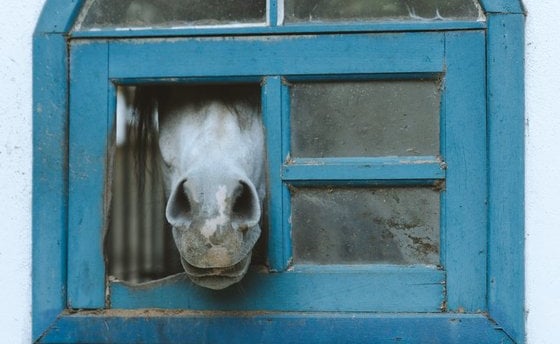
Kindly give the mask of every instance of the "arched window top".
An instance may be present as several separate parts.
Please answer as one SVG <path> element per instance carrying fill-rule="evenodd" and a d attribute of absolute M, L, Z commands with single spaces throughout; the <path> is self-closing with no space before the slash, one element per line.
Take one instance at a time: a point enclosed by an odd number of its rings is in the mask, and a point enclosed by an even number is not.
<path fill-rule="evenodd" d="M 265 27 L 264 32 L 319 31 L 317 25 L 308 25 L 306 29 L 296 29 L 302 22 L 296 18 L 303 16 L 301 8 L 308 5 L 294 5 L 295 0 L 257 0 L 248 5 L 246 1 L 232 0 L 227 2 L 230 6 L 223 6 L 211 17 L 201 14 L 201 9 L 191 12 L 190 17 L 183 15 L 184 11 L 169 13 L 174 5 L 170 2 L 159 0 L 152 1 L 144 0 L 125 0 L 116 2 L 105 0 L 73 0 L 70 6 L 64 1 L 56 0 L 48 0 L 36 29 L 36 33 L 63 33 L 73 31 L 73 37 L 108 36 L 145 36 L 146 29 L 159 28 L 158 35 L 166 35 L 166 31 L 173 36 L 177 35 L 177 30 L 162 30 L 187 26 L 192 28 L 195 23 L 212 35 L 216 33 L 212 28 L 225 26 L 233 33 L 258 31 Z M 473 23 L 490 13 L 511 14 L 525 14 L 520 0 L 432 0 L 414 1 L 414 12 L 406 3 L 412 0 L 384 0 L 374 2 L 381 5 L 368 5 L 370 9 L 362 13 L 355 9 L 367 1 L 361 0 L 352 0 L 356 5 L 351 9 L 339 10 L 339 17 L 332 17 L 328 23 L 338 31 L 349 31 L 357 24 L 374 23 L 383 31 L 400 28 L 409 29 L 411 24 L 420 24 L 420 30 L 433 26 L 437 29 L 459 27 L 463 27 L 465 21 Z M 206 10 L 212 6 L 216 6 L 217 1 L 189 0 L 193 2 L 203 3 Z M 335 7 L 339 0 L 314 0 L 300 2 L 305 4 L 309 2 L 326 2 Z M 240 4 L 245 9 L 241 15 L 236 11 L 227 14 L 227 8 L 234 8 Z M 448 10 L 450 3 L 459 5 L 463 12 L 458 16 L 458 9 Z M 355 23 L 347 28 L 341 28 L 340 23 L 350 21 Z M 148 10 L 139 10 L 141 3 L 149 3 Z M 405 13 L 409 21 L 397 20 Z M 420 20 L 427 13 L 434 14 L 426 19 Z M 400 10 L 399 14 L 387 14 L 396 9 Z M 415 20 L 409 15 L 409 11 L 416 14 Z M 129 22 L 125 21 L 129 7 Z M 322 18 L 311 16 L 316 20 L 314 24 Z M 479 11 L 474 16 L 474 7 Z M 110 14 L 114 10 L 120 14 Z M 278 24 L 286 23 L 278 29 Z M 311 24 L 308 20 L 302 24 Z M 242 31 L 239 26 L 246 27 Z M 327 11 L 323 8 L 319 12 Z M 137 21 L 133 22 L 134 15 Z M 295 7 L 299 8 L 290 12 Z"/>

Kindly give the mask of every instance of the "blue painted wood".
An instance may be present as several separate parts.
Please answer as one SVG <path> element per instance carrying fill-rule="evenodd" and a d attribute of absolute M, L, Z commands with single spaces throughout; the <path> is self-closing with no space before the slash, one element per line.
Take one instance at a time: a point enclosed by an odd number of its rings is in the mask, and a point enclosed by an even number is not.
<path fill-rule="evenodd" d="M 107 61 L 108 48 L 106 43 L 86 43 L 72 45 L 70 59 L 70 116 L 69 139 L 69 219 L 68 242 L 68 307 L 82 309 L 103 307 L 105 303 L 105 275 L 102 240 L 107 212 L 105 201 L 105 180 L 107 165 L 108 136 L 110 131 L 108 127 L 108 101 L 109 87 Z"/>
<path fill-rule="evenodd" d="M 524 340 L 524 160 L 524 15 L 490 15 L 488 19 L 491 31 L 488 37 L 488 115 L 489 149 L 489 216 L 490 220 L 488 282 L 489 297 L 488 298 L 490 314 L 510 335 L 521 344 Z"/>
<path fill-rule="evenodd" d="M 35 340 L 45 331 L 66 306 L 66 296 L 65 292 L 66 280 L 67 178 L 67 83 L 63 82 L 68 74 L 67 65 L 66 42 L 63 36 L 55 34 L 43 34 L 35 33 L 33 40 L 33 179 L 32 227 L 33 231 L 32 256 L 33 293 L 32 297 L 33 311 L 33 323 L 32 336 Z"/>
<path fill-rule="evenodd" d="M 284 0 L 268 0 L 267 2 L 268 18 L 268 25 L 272 27 L 274 27 L 278 25 L 278 18 L 279 20 L 278 11 L 278 2 Z"/>
<path fill-rule="evenodd" d="M 227 310 L 236 311 L 259 310 L 292 312 L 303 311 L 351 311 L 374 312 L 439 312 L 443 301 L 445 272 L 428 267 L 352 268 L 345 266 L 311 270 L 297 270 L 281 273 L 249 272 L 240 283 L 222 291 L 214 291 L 199 287 L 190 282 L 183 273 L 162 281 L 135 287 L 116 282 L 110 284 L 111 308 L 118 309 L 151 308 L 202 310 Z"/>
<path fill-rule="evenodd" d="M 407 22 L 390 21 L 388 22 L 363 23 L 335 24 L 312 24 L 277 26 L 260 26 L 209 28 L 211 27 L 164 29 L 147 29 L 78 31 L 70 33 L 72 38 L 133 38 L 156 37 L 178 37 L 201 36 L 232 35 L 257 35 L 286 34 L 290 33 L 299 34 L 325 33 L 378 32 L 400 32 L 458 30 L 486 29 L 486 22 L 482 21 L 429 21 Z"/>
<path fill-rule="evenodd" d="M 188 312 L 174 313 L 141 311 L 136 313 L 118 312 L 106 312 L 95 315 L 63 315 L 42 342 L 47 343 L 69 343 L 84 342 L 107 343 L 136 343 L 140 342 L 159 343 L 287 343 L 355 343 L 468 344 L 493 343 L 512 344 L 511 339 L 496 325 L 482 315 L 447 314 L 442 315 L 408 314 L 399 315 L 391 314 L 369 314 L 355 313 L 297 314 L 253 313 L 206 313 Z"/>
<path fill-rule="evenodd" d="M 432 342 L 453 343 L 512 342 L 497 325 L 480 315 L 414 315 L 330 314 L 295 316 L 283 314 L 271 318 L 225 316 L 223 322 L 214 323 L 207 317 L 194 318 L 183 313 L 152 318 L 141 316 L 111 316 L 82 313 L 71 316 L 63 314 L 53 323 L 55 317 L 65 306 L 67 199 L 67 130 L 66 47 L 63 36 L 70 27 L 82 1 L 48 0 L 36 29 L 34 44 L 34 132 L 33 238 L 33 339 L 37 338 L 49 327 L 48 333 L 42 338 L 45 342 L 124 342 L 141 338 L 147 341 L 165 340 L 180 341 L 186 336 L 200 342 L 249 342 L 256 338 L 296 342 L 316 338 L 320 341 L 350 341 L 348 328 L 356 329 L 356 342 Z M 523 185 L 523 123 L 523 79 L 521 61 L 523 54 L 523 16 L 492 15 L 495 13 L 524 13 L 519 1 L 497 0 L 482 0 L 485 10 L 490 13 L 488 26 L 489 110 L 488 126 L 489 148 L 490 227 L 488 302 L 489 314 L 519 342 L 523 342 L 523 190 L 518 186 Z M 457 30 L 486 28 L 486 22 L 429 22 L 425 23 L 377 23 L 373 25 L 345 25 L 238 29 L 226 30 L 233 35 L 284 33 L 423 31 Z M 438 73 L 443 70 L 441 58 L 434 64 L 430 54 L 422 56 L 431 61 L 398 61 L 399 57 L 413 54 L 424 49 L 443 51 L 443 44 L 425 44 L 421 49 L 413 43 L 424 34 L 405 34 L 411 39 L 399 41 L 404 45 L 411 44 L 414 49 L 400 48 L 388 40 L 382 45 L 376 45 L 384 39 L 373 39 L 362 47 L 379 61 L 389 64 L 396 61 L 404 73 Z M 144 30 L 133 32 L 78 32 L 74 37 L 143 37 L 152 35 L 171 36 L 185 35 L 196 36 L 215 35 L 226 31 L 194 30 Z M 453 288 L 448 288 L 452 301 L 458 291 L 458 269 L 450 270 Z M 371 53 L 381 48 L 399 50 L 400 56 L 377 55 Z M 167 77 L 173 78 L 182 72 L 192 70 L 169 67 Z M 352 75 L 365 72 L 342 67 L 332 71 Z M 448 40 L 448 49 L 460 51 L 458 39 Z M 391 67 L 377 67 L 373 73 L 389 73 L 398 71 Z M 242 75 L 258 75 L 267 68 L 259 65 L 254 74 L 246 69 Z M 125 72 L 127 57 L 123 52 L 122 78 L 130 77 Z M 157 68 L 157 60 L 153 58 L 144 66 Z M 159 78 L 166 75 L 148 75 L 137 73 L 143 78 Z M 455 57 L 469 62 L 471 57 L 457 53 Z M 319 54 L 309 63 L 321 63 Z M 367 70 L 364 56 L 358 58 Z M 224 51 L 220 63 L 227 63 Z M 511 189 L 522 190 L 511 196 Z M 264 48 L 269 53 L 274 57 L 273 49 Z M 298 48 L 307 48 L 302 40 Z M 458 235 L 450 239 L 458 244 Z M 341 316 L 345 321 L 331 320 Z M 295 62 L 288 58 L 286 66 Z M 454 253 L 444 251 L 447 258 Z M 182 52 L 174 47 L 170 52 Z M 464 267 L 469 271 L 470 260 Z M 468 44 L 461 49 L 471 50 Z M 408 63 L 413 70 L 405 70 Z M 211 75 L 224 76 L 215 71 Z M 297 331 L 286 331 L 286 326 Z M 77 220 L 70 215 L 70 222 Z M 89 199 L 84 191 L 83 199 Z M 340 41 L 338 53 L 343 45 Z M 99 209 L 98 203 L 92 209 Z M 237 331 L 241 327 L 247 331 Z"/>
<path fill-rule="evenodd" d="M 170 41 L 158 41 L 148 45 L 129 41 L 110 42 L 110 78 L 156 78 L 226 76 L 291 75 L 329 74 L 394 73 L 437 73 L 443 71 L 443 58 L 444 46 L 442 33 L 400 33 L 402 34 L 367 35 L 281 36 L 274 37 L 177 39 Z M 178 63 L 177 56 L 182 56 L 186 63 Z M 142 68 L 130 68 L 130 66 L 142 66 Z"/>
<path fill-rule="evenodd" d="M 291 272 L 316 273 L 314 272 L 323 273 L 364 273 L 383 274 L 387 273 L 398 274 L 412 273 L 421 275 L 439 271 L 443 274 L 443 268 L 431 265 L 405 265 L 383 264 L 372 264 L 374 265 L 360 264 L 323 265 L 309 264 L 294 264 L 290 269 Z"/>
<path fill-rule="evenodd" d="M 447 273 L 447 283 L 448 309 L 455 311 L 475 312 L 486 309 L 487 214 L 486 107 L 485 68 L 485 36 L 483 31 L 473 31 L 466 33 L 446 33 L 446 74 L 444 82 L 445 124 L 446 145 L 443 149 L 443 155 L 447 165 L 447 172 L 445 198 L 445 256 L 441 258 Z"/>
<path fill-rule="evenodd" d="M 284 77 L 285 82 L 288 86 L 293 83 L 302 82 L 340 81 L 374 81 L 378 80 L 383 81 L 400 80 L 398 81 L 407 80 L 436 80 L 443 77 L 443 71 L 436 73 L 398 73 L 386 74 L 382 73 L 368 74 L 344 74 L 343 76 L 335 74 L 315 75 L 300 75 Z"/>
<path fill-rule="evenodd" d="M 440 192 L 440 263 L 443 265 L 447 256 L 447 233 L 448 229 L 446 221 L 447 217 L 447 199 L 445 189 L 444 192 Z M 447 109 L 446 92 L 440 92 L 440 118 L 439 122 L 440 130 L 440 154 L 444 156 L 439 158 L 440 160 L 445 159 L 445 155 L 447 144 L 446 134 L 447 120 Z M 444 81 L 445 75 L 441 75 L 439 86 L 441 90 L 445 90 L 445 82 Z"/>
<path fill-rule="evenodd" d="M 291 262 L 293 256 L 292 247 L 291 224 L 291 195 L 287 184 L 283 182 L 282 189 L 283 207 L 282 211 L 283 215 L 282 227 L 283 237 L 283 250 L 284 254 L 283 261 L 283 270 L 287 269 Z M 291 104 L 289 84 L 284 78 L 283 80 L 281 89 L 282 99 L 282 107 L 279 113 L 282 120 L 282 140 L 281 145 L 283 162 L 289 159 L 289 155 L 291 144 L 291 129 L 290 120 Z"/>
<path fill-rule="evenodd" d="M 290 84 L 288 80 L 284 77 L 282 79 L 282 86 L 281 90 L 282 94 L 282 101 L 280 114 L 282 121 L 282 140 L 281 144 L 283 164 L 290 159 L 291 143 L 291 105 Z M 301 78 L 305 78 L 310 76 L 300 76 Z"/>
<path fill-rule="evenodd" d="M 81 7 L 85 0 L 50 0 L 45 2 L 41 15 L 35 29 L 35 33 L 58 33 L 63 34 L 68 32 L 73 24 L 78 14 Z"/>
<path fill-rule="evenodd" d="M 111 78 L 112 82 L 117 85 L 134 86 L 140 84 L 152 85 L 164 83 L 186 83 L 194 85 L 222 84 L 227 83 L 234 84 L 245 83 L 260 84 L 263 80 L 263 76 L 240 76 L 218 77 L 214 76 L 212 77 L 184 77 L 162 78 Z"/>
<path fill-rule="evenodd" d="M 283 189 L 280 172 L 283 159 L 281 146 L 282 138 L 282 120 L 278 113 L 282 106 L 282 82 L 280 77 L 267 77 L 264 81 L 262 88 L 262 101 L 263 121 L 265 128 L 267 152 L 267 174 L 268 188 L 267 192 L 268 234 L 268 255 L 270 267 L 273 271 L 282 271 L 285 266 L 285 255 L 282 244 L 284 236 L 282 223 L 283 219 L 282 208 L 283 210 Z"/>
<path fill-rule="evenodd" d="M 418 180 L 427 179 L 432 180 L 445 178 L 445 170 L 441 161 L 436 157 L 381 157 L 379 158 L 344 158 L 304 159 L 300 158 L 290 160 L 289 164 L 284 164 L 282 170 L 282 178 L 286 181 L 317 180 L 391 180 L 395 181 L 400 180 Z"/>
<path fill-rule="evenodd" d="M 484 10 L 487 14 L 495 13 L 510 14 L 522 14 L 525 12 L 522 4 L 520 0 L 480 0 L 482 6 Z"/>

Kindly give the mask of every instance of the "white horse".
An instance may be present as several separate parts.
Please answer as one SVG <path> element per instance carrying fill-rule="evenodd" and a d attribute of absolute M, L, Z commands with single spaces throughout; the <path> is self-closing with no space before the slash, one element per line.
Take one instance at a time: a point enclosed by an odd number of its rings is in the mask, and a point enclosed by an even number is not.
<path fill-rule="evenodd" d="M 241 280 L 249 267 L 253 247 L 260 235 L 260 222 L 262 201 L 265 195 L 264 170 L 264 138 L 262 121 L 260 113 L 258 88 L 239 85 L 227 86 L 208 86 L 140 87 L 136 90 L 134 111 L 137 131 L 146 140 L 156 139 L 161 155 L 161 164 L 167 196 L 166 218 L 173 228 L 173 235 L 185 272 L 194 283 L 212 289 L 223 289 Z"/>

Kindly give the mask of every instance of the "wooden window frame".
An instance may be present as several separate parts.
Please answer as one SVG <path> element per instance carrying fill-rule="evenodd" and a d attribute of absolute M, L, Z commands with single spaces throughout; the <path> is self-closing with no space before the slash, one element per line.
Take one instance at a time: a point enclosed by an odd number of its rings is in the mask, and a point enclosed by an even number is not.
<path fill-rule="evenodd" d="M 156 58 L 139 45 L 117 39 L 124 37 L 167 36 L 204 37 L 225 32 L 197 29 L 181 31 L 159 30 L 155 33 L 141 30 L 125 34 L 113 31 L 68 33 L 82 2 L 47 1 L 34 36 L 34 145 L 33 198 L 33 339 L 39 342 L 107 341 L 116 342 L 173 340 L 188 337 L 194 341 L 208 340 L 214 342 L 263 340 L 296 341 L 302 337 L 333 341 L 351 338 L 373 341 L 389 338 L 419 343 L 436 338 L 442 342 L 466 341 L 479 342 L 498 341 L 524 343 L 523 170 L 523 34 L 524 14 L 519 2 L 483 1 L 487 22 L 462 22 L 316 26 L 249 28 L 226 34 L 241 38 L 250 35 L 288 34 L 322 33 L 331 48 L 340 32 L 368 31 L 380 41 L 392 36 L 385 31 L 398 32 L 400 44 L 408 38 L 405 50 L 427 43 L 426 37 L 439 37 L 443 48 L 456 54 L 454 60 L 464 59 L 466 64 L 450 68 L 468 68 L 471 57 L 485 59 L 486 71 L 475 73 L 485 80 L 486 118 L 478 119 L 483 135 L 472 139 L 483 175 L 474 177 L 471 182 L 481 179 L 487 204 L 480 208 L 467 210 L 465 214 L 484 211 L 483 238 L 470 237 L 484 253 L 482 262 L 467 266 L 458 264 L 446 273 L 457 276 L 447 279 L 446 313 L 427 308 L 406 308 L 407 304 L 423 298 L 412 297 L 377 313 L 317 313 L 312 309 L 303 309 L 303 313 L 287 313 L 282 308 L 270 313 L 252 313 L 234 314 L 225 312 L 142 310 L 101 310 L 106 306 L 104 269 L 83 273 L 88 263 L 79 257 L 93 257 L 99 261 L 99 234 L 88 232 L 88 220 L 78 208 L 93 203 L 72 198 L 91 189 L 104 191 L 104 146 L 96 152 L 91 143 L 105 139 L 110 126 L 111 90 L 115 82 L 130 82 L 183 75 L 198 77 L 232 77 L 227 68 L 218 72 L 165 70 L 169 65 L 155 63 L 133 75 L 125 71 L 124 57 L 111 62 L 107 59 L 109 48 L 115 56 Z M 76 84 L 97 80 L 91 93 L 105 98 L 107 116 L 101 119 L 72 119 L 73 99 L 86 99 L 85 88 L 75 88 Z M 281 70 L 267 70 L 264 57 L 257 75 L 265 76 L 263 85 L 264 109 L 287 107 Z M 331 72 L 342 74 L 443 73 L 445 64 L 435 70 L 414 70 L 414 62 L 393 60 L 379 70 L 342 67 Z M 277 156 L 268 168 L 283 170 L 284 181 L 290 166 L 283 164 L 282 149 L 275 148 L 284 132 L 267 133 L 270 156 Z M 279 174 L 271 184 L 271 202 L 285 202 L 286 192 Z M 286 252 L 282 249 L 271 252 L 277 269 L 285 268 Z M 267 129 L 282 127 L 282 117 L 264 115 Z M 164 43 L 161 48 L 176 54 L 189 45 Z M 88 64 L 87 72 L 74 74 L 69 69 L 81 64 Z M 76 182 L 84 172 L 97 177 L 87 183 Z M 462 284 L 459 277 L 462 268 L 474 272 Z M 80 111 L 100 104 L 80 100 Z M 462 46 L 465 37 L 472 37 L 474 50 Z M 301 71 L 301 75 L 321 74 L 325 66 L 315 72 L 309 68 Z M 380 293 L 372 297 L 373 303 L 388 297 L 380 287 Z M 285 219 L 280 216 L 272 219 L 283 229 Z M 78 128 L 84 125 L 90 129 L 84 138 Z M 456 253 L 450 253 L 445 265 L 451 266 Z M 82 151 L 99 160 L 80 159 Z M 91 65 L 92 58 L 112 65 Z M 290 334 L 283 330 L 284 326 L 295 326 Z M 445 250 L 463 250 L 458 244 Z M 352 325 L 352 337 L 343 329 Z M 173 294 L 172 287 L 164 293 L 165 297 Z M 473 254 L 459 254 L 465 257 L 477 259 Z M 72 139 L 76 132 L 80 132 L 80 140 Z M 469 236 L 468 230 L 456 234 Z M 364 50 L 358 45 L 355 55 Z M 482 264 L 484 271 L 474 273 Z M 90 221 L 101 221 L 95 215 Z M 140 49 L 141 54 L 134 54 L 134 49 Z"/>

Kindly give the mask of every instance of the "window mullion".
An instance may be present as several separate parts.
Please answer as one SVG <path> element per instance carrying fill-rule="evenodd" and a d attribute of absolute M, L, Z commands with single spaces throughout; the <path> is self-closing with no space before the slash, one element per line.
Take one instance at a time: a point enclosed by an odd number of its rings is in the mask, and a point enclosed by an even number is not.
<path fill-rule="evenodd" d="M 445 178 L 445 172 L 443 163 L 436 157 L 428 156 L 426 157 L 387 157 L 365 158 L 334 158 L 308 159 L 302 158 L 294 159 L 288 164 L 283 164 L 282 175 L 283 180 L 288 181 L 317 181 L 321 180 L 338 181 L 350 180 L 357 181 L 371 181 L 375 180 L 382 181 L 420 181 L 424 180 L 431 181 Z"/>
<path fill-rule="evenodd" d="M 268 174 L 267 178 L 268 186 L 267 194 L 268 218 L 268 228 L 269 226 L 268 240 L 269 262 L 271 271 L 283 271 L 287 266 L 289 253 L 286 250 L 286 246 L 289 246 L 289 237 L 285 234 L 284 217 L 284 210 L 287 191 L 281 180 L 281 172 L 282 164 L 284 159 L 282 145 L 284 135 L 282 131 L 283 120 L 282 115 L 284 104 L 283 95 L 285 92 L 281 77 L 277 76 L 272 76 L 265 78 L 262 88 L 262 112 L 266 135 Z"/>
<path fill-rule="evenodd" d="M 479 31 L 467 33 L 446 33 L 446 71 L 444 97 L 445 104 L 445 149 L 443 155 L 447 164 L 446 188 L 444 197 L 445 219 L 442 221 L 445 247 L 442 261 L 447 273 L 447 282 L 446 287 L 449 310 L 477 311 L 486 308 L 487 228 L 486 121 L 484 33 Z"/>
<path fill-rule="evenodd" d="M 267 7 L 268 15 L 267 19 L 268 23 L 269 26 L 274 27 L 280 25 L 282 19 L 280 16 L 279 10 L 279 6 L 283 6 L 283 0 L 268 0 Z"/>

